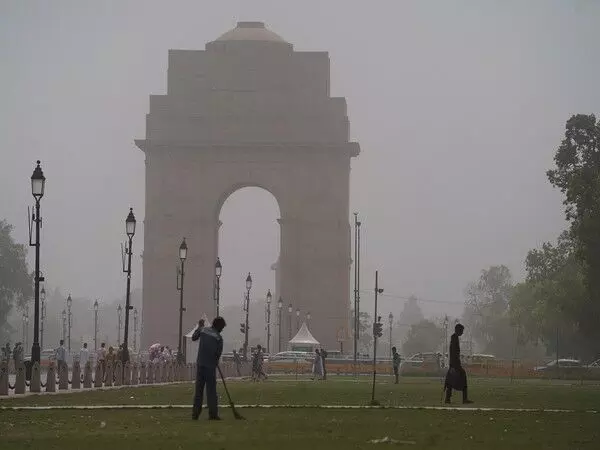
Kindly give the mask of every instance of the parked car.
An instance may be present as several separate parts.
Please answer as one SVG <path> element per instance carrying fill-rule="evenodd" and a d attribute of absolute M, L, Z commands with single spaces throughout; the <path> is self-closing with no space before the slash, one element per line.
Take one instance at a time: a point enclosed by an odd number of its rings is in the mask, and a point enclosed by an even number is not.
<path fill-rule="evenodd" d="M 576 373 L 580 373 L 587 370 L 587 366 L 583 365 L 580 360 L 572 359 L 559 359 L 557 360 L 553 360 L 542 366 L 535 367 L 534 371 L 538 373 L 548 373 L 559 372 L 564 375 Z"/>

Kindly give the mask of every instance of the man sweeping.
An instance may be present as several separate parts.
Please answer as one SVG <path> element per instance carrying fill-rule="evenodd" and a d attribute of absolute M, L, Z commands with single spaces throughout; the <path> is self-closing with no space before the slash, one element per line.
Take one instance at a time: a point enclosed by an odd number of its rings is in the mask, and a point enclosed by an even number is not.
<path fill-rule="evenodd" d="M 464 333 L 464 327 L 461 323 L 455 325 L 455 332 L 451 337 L 449 349 L 449 368 L 446 377 L 444 387 L 446 393 L 445 400 L 446 405 L 451 403 L 452 389 L 462 391 L 463 397 L 463 404 L 469 404 L 474 403 L 468 398 L 467 387 L 467 379 L 466 372 L 462 366 L 460 356 L 460 348 L 459 337 Z"/>
<path fill-rule="evenodd" d="M 209 412 L 209 420 L 221 420 L 218 414 L 218 404 L 216 386 L 216 369 L 223 350 L 223 341 L 221 333 L 226 325 L 225 320 L 221 317 L 216 317 L 213 321 L 211 327 L 204 327 L 204 321 L 200 320 L 198 326 L 192 336 L 192 341 L 199 341 L 197 360 L 197 369 L 192 419 L 197 421 L 201 412 L 205 385 L 206 387 L 206 395 Z"/>

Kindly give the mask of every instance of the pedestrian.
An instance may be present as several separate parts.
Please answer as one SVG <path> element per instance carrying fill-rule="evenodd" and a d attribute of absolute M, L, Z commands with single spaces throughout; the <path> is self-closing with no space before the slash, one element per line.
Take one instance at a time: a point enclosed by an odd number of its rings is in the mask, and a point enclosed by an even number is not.
<path fill-rule="evenodd" d="M 120 344 L 116 353 L 116 360 L 118 361 L 122 361 L 123 353 L 123 344 Z"/>
<path fill-rule="evenodd" d="M 315 355 L 312 369 L 313 375 L 312 379 L 321 379 L 323 375 L 323 370 L 322 361 L 323 361 L 319 351 L 319 349 L 315 349 Z"/>
<path fill-rule="evenodd" d="M 89 360 L 89 351 L 87 347 L 87 343 L 83 343 L 83 345 L 80 351 L 79 358 L 80 368 L 84 371 L 85 367 Z"/>
<path fill-rule="evenodd" d="M 233 359 L 236 370 L 237 376 L 240 377 L 242 376 L 241 371 L 241 365 L 242 363 L 241 358 L 238 352 L 234 349 L 233 352 Z"/>
<path fill-rule="evenodd" d="M 451 402 L 452 389 L 462 391 L 463 404 L 469 404 L 473 403 L 468 397 L 466 372 L 461 363 L 460 354 L 460 348 L 459 337 L 464 333 L 464 326 L 459 323 L 455 325 L 455 333 L 452 334 L 449 349 L 449 366 L 444 385 L 444 389 L 446 394 L 445 399 L 445 404 L 450 404 Z"/>
<path fill-rule="evenodd" d="M 106 343 L 102 342 L 100 347 L 97 351 L 96 354 L 96 358 L 97 362 L 100 367 L 101 371 L 101 378 L 104 379 L 104 375 L 106 368 L 106 357 L 107 353 L 106 350 Z"/>
<path fill-rule="evenodd" d="M 401 358 L 395 346 L 393 347 L 392 348 L 392 356 L 393 370 L 395 378 L 395 384 L 399 384 L 399 370 L 401 362 Z"/>
<path fill-rule="evenodd" d="M 64 341 L 62 338 L 59 342 L 59 346 L 55 351 L 55 356 L 57 363 L 57 367 L 59 375 L 59 377 L 62 370 L 64 366 L 65 368 L 66 366 L 66 350 L 64 346 Z"/>
<path fill-rule="evenodd" d="M 1 360 L 6 361 L 7 365 L 10 361 L 11 352 L 10 343 L 6 343 L 5 347 L 3 349 L 3 359 Z"/>
<path fill-rule="evenodd" d="M 326 364 L 326 359 L 328 356 L 328 354 L 326 350 L 322 348 L 321 347 L 320 353 L 322 361 L 322 368 L 323 380 L 326 380 L 327 375 Z"/>
<path fill-rule="evenodd" d="M 203 327 L 203 321 L 199 321 L 199 325 L 192 335 L 192 341 L 199 341 L 197 360 L 197 368 L 195 388 L 195 393 L 192 416 L 192 420 L 198 420 L 201 411 L 205 385 L 206 387 L 206 395 L 209 414 L 209 420 L 221 420 L 218 414 L 218 402 L 216 388 L 216 369 L 223 350 L 223 340 L 221 333 L 226 325 L 225 320 L 219 316 L 214 319 L 211 327 Z"/>
<path fill-rule="evenodd" d="M 261 376 L 265 379 L 268 378 L 264 372 L 263 368 L 264 354 L 261 345 L 258 345 L 256 350 L 253 354 L 252 359 L 252 381 L 259 381 Z"/>

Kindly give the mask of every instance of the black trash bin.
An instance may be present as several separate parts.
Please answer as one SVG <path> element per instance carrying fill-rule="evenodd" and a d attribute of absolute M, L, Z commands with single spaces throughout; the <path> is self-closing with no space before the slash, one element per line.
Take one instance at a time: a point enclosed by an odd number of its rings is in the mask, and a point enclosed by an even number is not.
<path fill-rule="evenodd" d="M 29 381 L 31 381 L 32 371 L 32 364 L 31 360 L 26 360 L 25 362 L 24 360 L 25 372 L 26 380 Z"/>

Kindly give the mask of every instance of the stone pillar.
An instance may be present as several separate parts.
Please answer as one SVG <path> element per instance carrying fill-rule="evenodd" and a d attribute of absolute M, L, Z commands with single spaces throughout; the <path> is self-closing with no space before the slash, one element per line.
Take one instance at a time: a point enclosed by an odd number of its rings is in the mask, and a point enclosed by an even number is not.
<path fill-rule="evenodd" d="M 92 370 L 90 361 L 88 361 L 85 365 L 84 370 L 83 387 L 87 389 L 91 388 L 92 386 Z"/>
<path fill-rule="evenodd" d="M 104 371 L 102 370 L 102 366 L 100 362 L 97 362 L 95 368 L 95 373 L 94 386 L 95 388 L 99 388 L 103 386 L 104 378 Z"/>
<path fill-rule="evenodd" d="M 72 380 L 71 385 L 72 389 L 80 389 L 81 385 L 81 379 L 80 366 L 79 361 L 75 360 L 73 364 L 72 375 Z"/>
<path fill-rule="evenodd" d="M 131 366 L 129 361 L 126 361 L 124 366 L 123 375 L 123 384 L 126 385 L 130 385 L 131 383 Z"/>
<path fill-rule="evenodd" d="M 111 360 L 106 363 L 106 369 L 104 379 L 104 385 L 105 387 L 109 387 L 113 386 L 114 368 Z"/>
<path fill-rule="evenodd" d="M 146 363 L 142 361 L 140 364 L 139 383 L 142 384 L 146 384 L 147 380 L 147 372 L 146 367 L 147 367 Z"/>
<path fill-rule="evenodd" d="M 157 365 L 151 362 L 148 363 L 147 372 L 147 384 L 153 384 L 154 382 L 154 376 L 156 369 Z"/>
<path fill-rule="evenodd" d="M 5 362 L 0 362 L 0 396 L 4 396 L 8 395 L 9 382 L 8 369 L 8 364 Z"/>
<path fill-rule="evenodd" d="M 121 386 L 123 383 L 123 367 L 121 361 L 117 361 L 115 365 L 114 372 L 114 385 L 117 386 Z"/>
<path fill-rule="evenodd" d="M 30 392 L 34 392 L 37 393 L 41 392 L 41 377 L 40 364 L 37 362 L 32 365 L 32 369 L 30 385 Z"/>
<path fill-rule="evenodd" d="M 68 390 L 69 388 L 68 376 L 69 374 L 68 369 L 68 365 L 65 363 L 60 365 L 59 372 L 59 390 Z"/>
<path fill-rule="evenodd" d="M 46 392 L 56 392 L 56 367 L 54 363 L 55 362 L 51 362 L 48 368 L 47 374 L 46 385 Z"/>
<path fill-rule="evenodd" d="M 23 363 L 21 361 L 16 367 L 15 395 L 16 394 L 21 394 L 25 393 L 25 367 Z"/>

